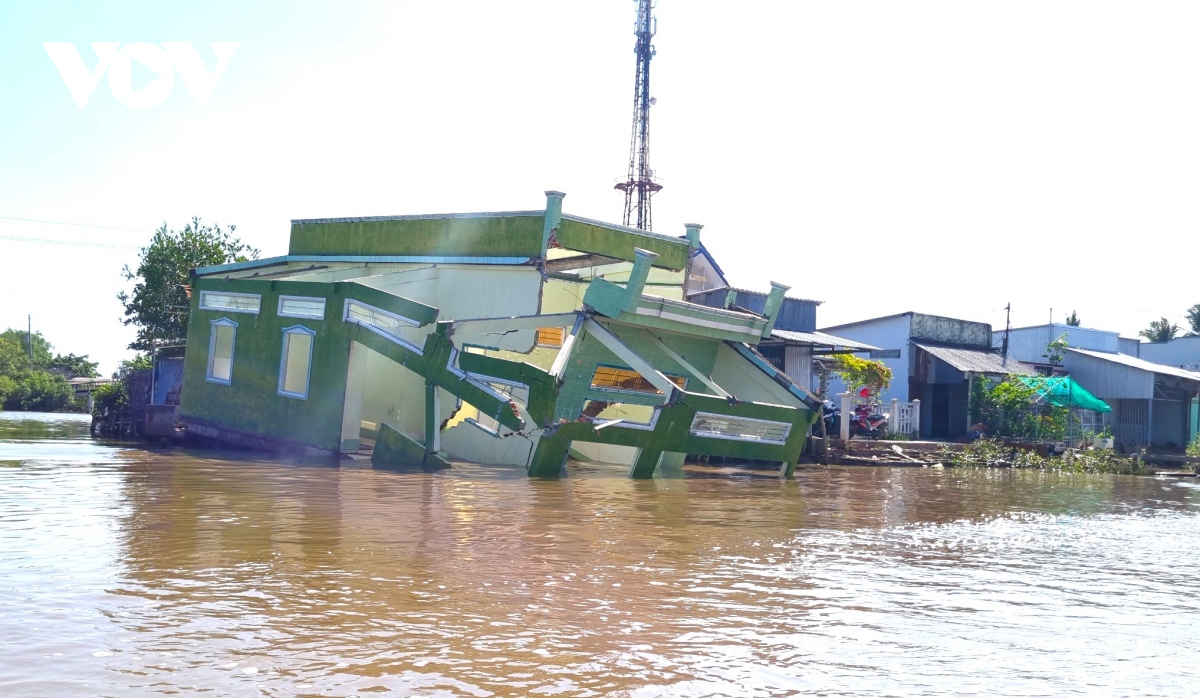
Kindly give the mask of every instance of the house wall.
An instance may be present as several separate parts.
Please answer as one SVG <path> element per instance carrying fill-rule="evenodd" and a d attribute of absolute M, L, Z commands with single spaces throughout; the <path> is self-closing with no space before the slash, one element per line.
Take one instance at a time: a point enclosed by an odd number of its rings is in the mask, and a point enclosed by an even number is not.
<path fill-rule="evenodd" d="M 982 323 L 919 313 L 911 313 L 911 337 L 915 340 L 925 340 L 958 345 L 988 348 L 992 346 L 991 326 L 986 323 Z"/>
<path fill-rule="evenodd" d="M 1119 337 L 1119 352 L 1130 356 L 1141 357 L 1140 349 L 1142 342 L 1138 339 L 1133 338 Z"/>
<path fill-rule="evenodd" d="M 1121 347 L 1119 333 L 1057 324 L 1010 329 L 1009 356 L 1021 361 L 1043 364 L 1048 362 L 1044 355 L 1050 342 L 1065 334 L 1070 346 L 1081 349 L 1114 353 L 1120 352 Z M 993 346 L 998 347 L 1002 346 L 1004 332 L 994 332 L 993 337 Z"/>
<path fill-rule="evenodd" d="M 1154 374 L 1137 368 L 1124 366 L 1102 359 L 1069 351 L 1065 353 L 1064 366 L 1072 378 L 1096 397 L 1106 401 L 1111 398 L 1132 399 L 1149 399 L 1153 397 Z"/>
<path fill-rule="evenodd" d="M 765 373 L 744 358 L 722 341 L 717 348 L 716 362 L 711 375 L 712 381 L 739 400 L 756 402 L 793 407 L 805 407 L 803 403 Z"/>
<path fill-rule="evenodd" d="M 324 450 L 337 452 L 354 427 L 343 423 L 351 337 L 357 328 L 342 321 L 344 296 L 330 283 L 205 278 L 195 280 L 185 368 L 185 384 L 180 413 L 191 417 Z M 438 308 L 440 320 L 537 314 L 541 274 L 532 267 L 448 265 L 439 267 L 419 266 L 355 281 Z M 361 420 L 388 423 L 412 438 L 424 439 L 424 379 L 366 347 L 361 409 Z M 309 397 L 303 400 L 277 395 L 284 328 L 299 325 L 315 330 Z M 237 323 L 231 385 L 211 383 L 206 380 L 211 321 L 223 316 Z M 201 290 L 260 293 L 262 306 L 258 315 L 198 309 Z M 318 321 L 277 316 L 279 294 L 326 297 L 325 319 Z M 526 352 L 534 345 L 534 331 L 528 330 L 500 336 L 470 333 L 467 328 L 454 336 L 455 343 L 473 342 Z M 420 347 L 434 324 L 404 331 L 406 339 Z M 443 393 L 443 417 L 453 408 L 454 398 Z"/>
<path fill-rule="evenodd" d="M 893 399 L 909 401 L 910 356 L 913 350 L 909 341 L 910 324 L 908 314 L 857 323 L 824 330 L 837 336 L 879 347 L 883 349 L 898 349 L 901 355 L 897 358 L 882 359 L 880 360 L 893 371 L 893 379 L 889 388 L 882 393 L 881 397 L 886 403 Z M 835 377 L 831 377 L 829 391 L 830 398 L 846 390 L 843 383 Z"/>
<path fill-rule="evenodd" d="M 724 287 L 728 285 L 720 274 L 704 254 L 696 253 L 692 260 L 687 283 L 687 293 L 692 293 Z"/>
<path fill-rule="evenodd" d="M 329 451 L 339 449 L 349 341 L 341 315 L 341 303 L 336 297 L 328 298 L 324 321 L 281 317 L 276 312 L 280 288 L 277 283 L 214 280 L 198 280 L 193 288 L 180 414 Z M 295 399 L 277 394 L 284 328 L 300 325 L 315 330 L 308 399 Z M 225 317 L 237 323 L 230 386 L 207 381 L 211 321 Z M 199 299 L 201 290 L 224 290 L 262 294 L 259 315 L 199 309 Z M 306 294 L 325 297 L 332 288 L 324 284 L 286 286 L 288 295 L 307 289 Z"/>
<path fill-rule="evenodd" d="M 1200 371 L 1200 337 L 1182 337 L 1163 343 L 1141 343 L 1140 348 L 1140 358 L 1159 364 Z"/>

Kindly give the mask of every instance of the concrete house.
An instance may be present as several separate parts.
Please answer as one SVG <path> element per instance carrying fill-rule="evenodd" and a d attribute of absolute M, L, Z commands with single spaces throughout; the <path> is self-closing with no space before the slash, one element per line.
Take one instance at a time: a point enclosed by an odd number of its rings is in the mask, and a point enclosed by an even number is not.
<path fill-rule="evenodd" d="M 921 400 L 919 435 L 936 438 L 956 437 L 965 433 L 969 425 L 968 400 L 970 386 L 976 376 L 1001 377 L 1007 375 L 1029 375 L 1034 373 L 1033 368 L 1011 357 L 1006 360 L 992 346 L 992 332 L 989 324 L 912 312 L 898 314 L 825 328 L 822 332 L 884 348 L 873 354 L 893 371 L 891 387 L 879 397 L 886 403 L 893 399 L 904 401 Z M 836 385 L 830 388 L 831 394 L 845 389 Z"/>
<path fill-rule="evenodd" d="M 709 307 L 684 301 L 689 269 L 699 247 L 699 226 L 688 226 L 685 237 L 659 235 L 562 213 L 562 193 L 548 192 L 545 210 L 292 221 L 288 255 L 195 270 L 180 417 L 191 432 L 224 441 L 268 449 L 328 454 L 370 454 L 376 463 L 439 466 L 450 458 L 525 466 L 531 476 L 558 476 L 568 456 L 628 464 L 633 477 L 650 477 L 658 466 L 675 467 L 690 453 L 775 461 L 790 475 L 815 415 L 812 398 L 754 350 L 773 330 L 787 288 L 774 284 L 761 313 Z"/>

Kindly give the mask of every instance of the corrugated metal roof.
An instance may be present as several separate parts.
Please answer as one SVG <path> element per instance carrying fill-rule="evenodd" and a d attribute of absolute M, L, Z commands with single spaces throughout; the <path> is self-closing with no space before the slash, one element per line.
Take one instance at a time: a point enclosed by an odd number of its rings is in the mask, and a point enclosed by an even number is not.
<path fill-rule="evenodd" d="M 858 349 L 864 351 L 877 351 L 881 348 L 817 331 L 803 332 L 776 329 L 772 331 L 772 337 L 789 341 L 820 346 L 848 349 Z"/>
<path fill-rule="evenodd" d="M 1135 357 L 1124 354 L 1116 354 L 1071 348 L 1067 348 L 1066 351 L 1072 352 L 1108 361 L 1148 372 L 1180 378 L 1192 381 L 1200 382 L 1200 373 L 1190 371 L 1166 365 L 1154 363 Z"/>
<path fill-rule="evenodd" d="M 970 349 L 913 343 L 918 347 L 955 368 L 964 372 L 1006 375 L 1037 375 L 1033 368 L 1011 357 L 1004 363 L 1000 354 L 978 349 Z"/>

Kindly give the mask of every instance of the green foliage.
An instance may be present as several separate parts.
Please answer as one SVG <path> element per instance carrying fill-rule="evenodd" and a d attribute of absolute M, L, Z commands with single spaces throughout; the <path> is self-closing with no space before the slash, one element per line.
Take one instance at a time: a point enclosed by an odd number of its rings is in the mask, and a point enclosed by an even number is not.
<path fill-rule="evenodd" d="M 55 355 L 51 344 L 38 331 L 31 335 L 26 331 L 9 329 L 0 334 L 0 408 L 15 411 L 41 411 L 46 412 L 79 411 L 81 407 L 68 380 L 77 376 L 96 377 L 96 363 L 88 361 L 86 356 L 69 355 Z M 32 342 L 32 363 L 29 357 Z"/>
<path fill-rule="evenodd" d="M 1186 455 L 1193 457 L 1200 457 L 1200 435 L 1198 435 L 1190 442 L 1186 448 Z"/>
<path fill-rule="evenodd" d="M 79 356 L 72 354 L 55 356 L 49 363 L 50 371 L 67 379 L 76 378 L 95 378 L 99 376 L 97 369 L 98 363 L 89 361 L 87 355 Z"/>
<path fill-rule="evenodd" d="M 112 378 L 117 379 L 123 379 L 128 376 L 130 372 L 141 370 L 149 370 L 153 368 L 153 360 L 149 353 L 139 353 L 132 359 L 123 360 L 119 362 L 117 371 Z"/>
<path fill-rule="evenodd" d="M 1152 321 L 1147 329 L 1140 331 L 1139 335 L 1144 338 L 1153 343 L 1160 343 L 1169 341 L 1179 334 L 1180 330 L 1179 326 L 1172 323 L 1165 317 L 1160 318 L 1162 319 Z"/>
<path fill-rule="evenodd" d="M 1200 336 L 1200 304 L 1190 306 L 1186 314 L 1186 318 L 1188 322 L 1190 331 L 1189 332 L 1189 336 Z"/>
<path fill-rule="evenodd" d="M 43 371 L 36 371 L 22 378 L 5 397 L 4 409 L 11 411 L 59 412 L 74 408 L 74 391 L 64 377 Z"/>
<path fill-rule="evenodd" d="M 1065 322 L 1068 326 L 1072 326 L 1076 327 L 1080 326 L 1080 321 L 1074 309 L 1071 314 L 1066 318 Z"/>
<path fill-rule="evenodd" d="M 185 340 L 189 308 L 186 286 L 189 282 L 189 273 L 192 268 L 257 259 L 259 252 L 232 236 L 237 226 L 231 226 L 226 230 L 217 225 L 204 225 L 198 217 L 179 230 L 170 230 L 165 223 L 156 232 L 150 243 L 139 252 L 139 266 L 133 271 L 127 264 L 122 271 L 125 280 L 135 282 L 132 291 L 119 293 L 118 297 L 125 309 L 124 324 L 138 327 L 137 339 L 129 346 L 133 349 L 148 350 L 158 341 L 181 341 Z"/>
<path fill-rule="evenodd" d="M 972 422 L 983 422 L 990 434 L 1019 438 L 1061 439 L 1065 434 L 1068 409 L 1047 404 L 1034 405 L 1037 390 L 1026 385 L 1016 377 L 1010 376 L 1002 381 L 992 381 L 979 375 L 974 381 L 969 401 Z"/>
<path fill-rule="evenodd" d="M 1051 365 L 1061 365 L 1065 355 L 1065 351 L 1069 346 L 1066 332 L 1049 343 L 1046 348 L 1046 352 L 1042 355 Z"/>
<path fill-rule="evenodd" d="M 106 410 L 113 411 L 127 407 L 129 403 L 128 387 L 126 381 L 118 381 L 113 383 L 99 386 L 93 391 L 93 413 L 97 415 L 103 415 Z"/>
<path fill-rule="evenodd" d="M 41 332 L 33 332 L 32 337 L 33 348 L 32 353 L 32 368 L 46 368 L 53 359 L 52 345 L 42 336 Z M 30 369 L 29 340 L 30 334 L 25 330 L 8 329 L 0 334 L 0 342 L 8 342 L 17 348 L 22 356 L 26 369 Z"/>
<path fill-rule="evenodd" d="M 833 360 L 834 367 L 831 371 L 839 376 L 850 392 L 857 392 L 861 387 L 866 387 L 875 393 L 881 392 L 887 389 L 893 377 L 891 369 L 881 362 L 857 357 L 850 354 L 837 354 Z"/>
<path fill-rule="evenodd" d="M 1070 451 L 1060 456 L 1042 456 L 1031 450 L 1007 446 L 996 440 L 984 438 L 959 449 L 945 449 L 941 455 L 946 465 L 956 467 L 1004 467 L 1075 472 L 1125 474 L 1152 474 L 1156 471 L 1139 458 L 1119 455 L 1108 449 Z"/>

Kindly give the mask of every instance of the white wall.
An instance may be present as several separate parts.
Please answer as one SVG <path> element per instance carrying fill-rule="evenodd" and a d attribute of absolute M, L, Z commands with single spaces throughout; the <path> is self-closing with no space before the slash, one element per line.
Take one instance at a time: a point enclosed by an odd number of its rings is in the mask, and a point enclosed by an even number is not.
<path fill-rule="evenodd" d="M 881 361 L 893 371 L 893 379 L 889 388 L 880 397 L 886 402 L 894 398 L 903 401 L 909 400 L 908 389 L 910 357 L 909 337 L 910 333 L 910 319 L 908 315 L 867 321 L 853 325 L 844 326 L 820 330 L 837 336 L 861 342 L 887 350 L 900 349 L 900 357 L 895 359 L 884 359 Z M 845 386 L 835 378 L 830 381 L 829 396 L 832 397 L 846 390 Z"/>

